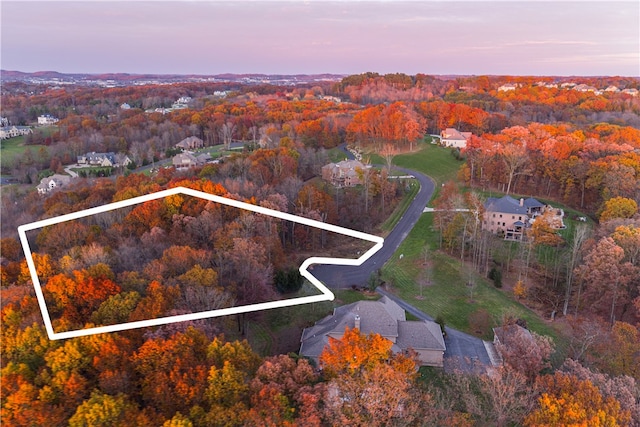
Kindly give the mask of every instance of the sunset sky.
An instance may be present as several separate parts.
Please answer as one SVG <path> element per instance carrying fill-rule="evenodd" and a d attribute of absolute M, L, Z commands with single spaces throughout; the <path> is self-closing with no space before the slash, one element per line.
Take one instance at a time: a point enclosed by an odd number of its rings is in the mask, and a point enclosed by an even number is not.
<path fill-rule="evenodd" d="M 382 73 L 399 72 L 410 74 L 606 75 L 640 76 L 640 2 L 584 1 L 366 1 L 170 1 L 2 1 L 1 6 L 1 69 L 31 72 L 47 70 L 71 73 L 102 73 L 111 72 L 177 74 L 261 73 L 270 74 L 321 73 L 354 74 L 369 71 Z"/>

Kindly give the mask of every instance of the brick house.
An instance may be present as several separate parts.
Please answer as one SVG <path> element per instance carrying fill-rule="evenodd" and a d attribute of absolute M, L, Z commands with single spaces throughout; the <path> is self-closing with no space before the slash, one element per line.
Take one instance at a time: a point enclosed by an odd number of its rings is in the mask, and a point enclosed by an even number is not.
<path fill-rule="evenodd" d="M 361 184 L 360 176 L 363 171 L 371 166 L 366 166 L 356 160 L 345 160 L 340 162 L 328 164 L 322 167 L 322 178 L 326 181 L 337 187 L 351 187 Z"/>

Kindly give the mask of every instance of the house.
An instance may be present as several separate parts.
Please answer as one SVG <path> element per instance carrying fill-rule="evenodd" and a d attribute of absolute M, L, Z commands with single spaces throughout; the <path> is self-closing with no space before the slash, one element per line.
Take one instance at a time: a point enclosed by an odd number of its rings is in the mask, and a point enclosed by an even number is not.
<path fill-rule="evenodd" d="M 515 90 L 518 86 L 517 84 L 510 83 L 506 83 L 499 87 L 498 86 L 498 91 L 503 91 L 503 92 Z"/>
<path fill-rule="evenodd" d="M 38 124 L 41 125 L 51 125 L 56 123 L 60 120 L 59 119 L 47 114 L 46 115 L 42 115 L 38 117 Z"/>
<path fill-rule="evenodd" d="M 581 92 L 596 92 L 597 90 L 598 89 L 594 87 L 586 84 L 581 84 L 574 86 L 573 89 L 574 90 Z"/>
<path fill-rule="evenodd" d="M 84 155 L 77 156 L 77 164 L 82 165 L 110 167 L 127 167 L 132 161 L 126 154 L 120 153 L 116 154 L 112 152 L 102 153 L 91 152 Z"/>
<path fill-rule="evenodd" d="M 472 133 L 470 132 L 461 132 L 456 129 L 452 128 L 447 128 L 441 132 L 441 144 L 445 146 L 445 147 L 464 148 L 466 147 L 467 140 L 471 137 Z"/>
<path fill-rule="evenodd" d="M 185 170 L 191 168 L 197 167 L 205 164 L 211 160 L 211 157 L 209 153 L 204 153 L 197 156 L 191 153 L 187 152 L 183 152 L 178 154 L 172 158 L 172 165 L 178 170 Z"/>
<path fill-rule="evenodd" d="M 5 140 L 3 139 L 8 139 L 16 137 L 33 133 L 32 127 L 27 126 L 4 126 L 0 128 L 0 139 Z"/>
<path fill-rule="evenodd" d="M 126 154 L 122 153 L 118 153 L 116 154 L 115 155 L 115 162 L 114 166 L 119 167 L 127 167 L 130 163 L 131 165 L 132 161 Z"/>
<path fill-rule="evenodd" d="M 91 152 L 84 155 L 77 156 L 77 164 L 82 165 L 101 166 L 106 167 L 110 167 L 115 165 L 115 153 L 111 152 L 107 153 L 101 153 Z"/>
<path fill-rule="evenodd" d="M 630 88 L 628 89 L 624 89 L 620 92 L 636 97 L 634 96 L 638 96 L 639 90 L 634 88 Z"/>
<path fill-rule="evenodd" d="M 360 175 L 365 169 L 370 168 L 370 165 L 365 166 L 359 161 L 355 160 L 345 160 L 340 162 L 328 164 L 322 167 L 322 178 L 337 187 L 350 187 L 361 184 Z"/>
<path fill-rule="evenodd" d="M 495 234 L 504 233 L 505 240 L 522 240 L 524 235 L 525 229 L 529 227 L 531 223 L 530 221 L 542 213 L 545 207 L 544 204 L 533 198 L 526 199 L 522 198 L 519 201 L 507 195 L 501 198 L 497 198 L 489 197 L 484 205 L 485 211 L 482 226 L 483 230 L 487 230 Z"/>
<path fill-rule="evenodd" d="M 417 353 L 420 366 L 433 366 L 442 367 L 446 348 L 441 328 L 437 323 L 430 321 L 407 321 L 405 311 L 396 303 L 384 295 L 380 300 L 376 301 L 365 300 L 335 308 L 332 314 L 317 322 L 311 327 L 304 329 L 301 339 L 300 355 L 307 357 L 318 363 L 320 354 L 329 342 L 329 337 L 340 339 L 344 334 L 345 328 L 357 328 L 364 334 L 376 333 L 387 339 L 393 343 L 392 349 L 394 353 L 408 352 L 410 348 Z"/>
<path fill-rule="evenodd" d="M 191 136 L 184 139 L 183 140 L 176 144 L 176 148 L 180 148 L 184 150 L 190 150 L 194 149 L 201 148 L 205 145 L 204 144 L 203 140 L 195 136 Z"/>
<path fill-rule="evenodd" d="M 120 109 L 124 110 L 128 110 L 132 108 L 131 107 L 128 103 L 124 103 L 120 105 Z"/>
<path fill-rule="evenodd" d="M 39 194 L 45 194 L 56 189 L 68 184 L 72 178 L 67 175 L 55 174 L 47 178 L 43 178 L 36 188 Z"/>

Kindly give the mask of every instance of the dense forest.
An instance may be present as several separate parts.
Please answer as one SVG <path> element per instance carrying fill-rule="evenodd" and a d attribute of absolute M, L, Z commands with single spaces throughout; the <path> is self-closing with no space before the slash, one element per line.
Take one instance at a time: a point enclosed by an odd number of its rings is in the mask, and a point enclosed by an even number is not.
<path fill-rule="evenodd" d="M 2 161 L 2 172 L 20 183 L 2 187 L 1 216 L 2 343 L 1 418 L 8 425 L 161 425 L 165 426 L 302 425 L 496 425 L 640 425 L 640 153 L 640 98 L 621 89 L 640 89 L 638 78 L 460 77 L 367 73 L 344 78 L 341 82 L 291 87 L 218 83 L 188 83 L 111 88 L 57 87 L 13 82 L 2 85 L 2 115 L 12 125 L 30 125 L 43 113 L 61 119 L 54 127 L 36 127 L 10 161 Z M 433 228 L 440 238 L 437 250 L 497 282 L 498 271 L 518 278 L 512 295 L 542 314 L 567 318 L 562 359 L 552 358 L 558 343 L 534 333 L 501 349 L 503 365 L 483 374 L 418 369 L 411 354 L 393 354 L 390 341 L 349 329 L 342 340 L 330 339 L 317 366 L 294 354 L 258 354 L 244 338 L 250 315 L 197 321 L 56 341 L 48 339 L 16 230 L 19 225 L 179 186 L 380 235 L 383 224 L 412 192 L 406 180 L 388 179 L 396 155 L 414 153 L 447 127 L 473 133 L 464 149 L 450 151 L 459 163 L 458 180 L 442 185 L 432 205 L 443 210 L 434 216 Z M 309 254 L 352 253 L 362 250 L 336 235 L 185 196 L 173 196 L 91 218 L 46 227 L 29 235 L 37 270 L 56 332 L 266 301 L 306 291 L 296 268 Z M 585 215 L 585 223 L 564 236 L 537 221 L 529 241 L 507 246 L 477 225 L 488 193 L 543 198 Z M 111 176 L 82 178 L 42 196 L 33 189 L 41 178 L 59 172 L 89 151 L 127 154 L 133 163 L 111 171 Z M 322 166 L 334 160 L 340 144 L 388 163 L 358 170 L 361 186 L 337 189 L 320 178 Z M 205 150 L 220 146 L 228 152 L 217 161 L 184 171 L 169 166 L 177 143 L 191 135 L 202 139 Z M 179 97 L 190 97 L 188 108 L 170 110 Z M 521 319 L 503 318 L 502 325 L 521 324 Z M 150 173 L 137 168 L 154 164 Z"/>

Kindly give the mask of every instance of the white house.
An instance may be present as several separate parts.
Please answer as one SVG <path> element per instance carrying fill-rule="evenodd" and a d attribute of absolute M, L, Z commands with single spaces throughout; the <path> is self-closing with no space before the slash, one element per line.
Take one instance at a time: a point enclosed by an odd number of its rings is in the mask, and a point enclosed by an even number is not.
<path fill-rule="evenodd" d="M 45 194 L 56 189 L 68 184 L 72 178 L 67 175 L 55 174 L 47 178 L 43 178 L 36 188 L 39 194 Z"/>
<path fill-rule="evenodd" d="M 456 129 L 452 128 L 447 128 L 441 132 L 441 144 L 445 146 L 445 147 L 464 148 L 466 147 L 467 140 L 471 137 L 472 133 L 470 132 L 461 132 Z"/>
<path fill-rule="evenodd" d="M 38 117 L 38 124 L 41 125 L 51 125 L 56 123 L 60 120 L 48 114 L 46 114 Z"/>
<path fill-rule="evenodd" d="M 505 83 L 507 84 L 501 85 L 502 86 L 498 87 L 498 91 L 510 91 L 514 90 L 518 87 L 517 84 L 509 83 Z"/>

